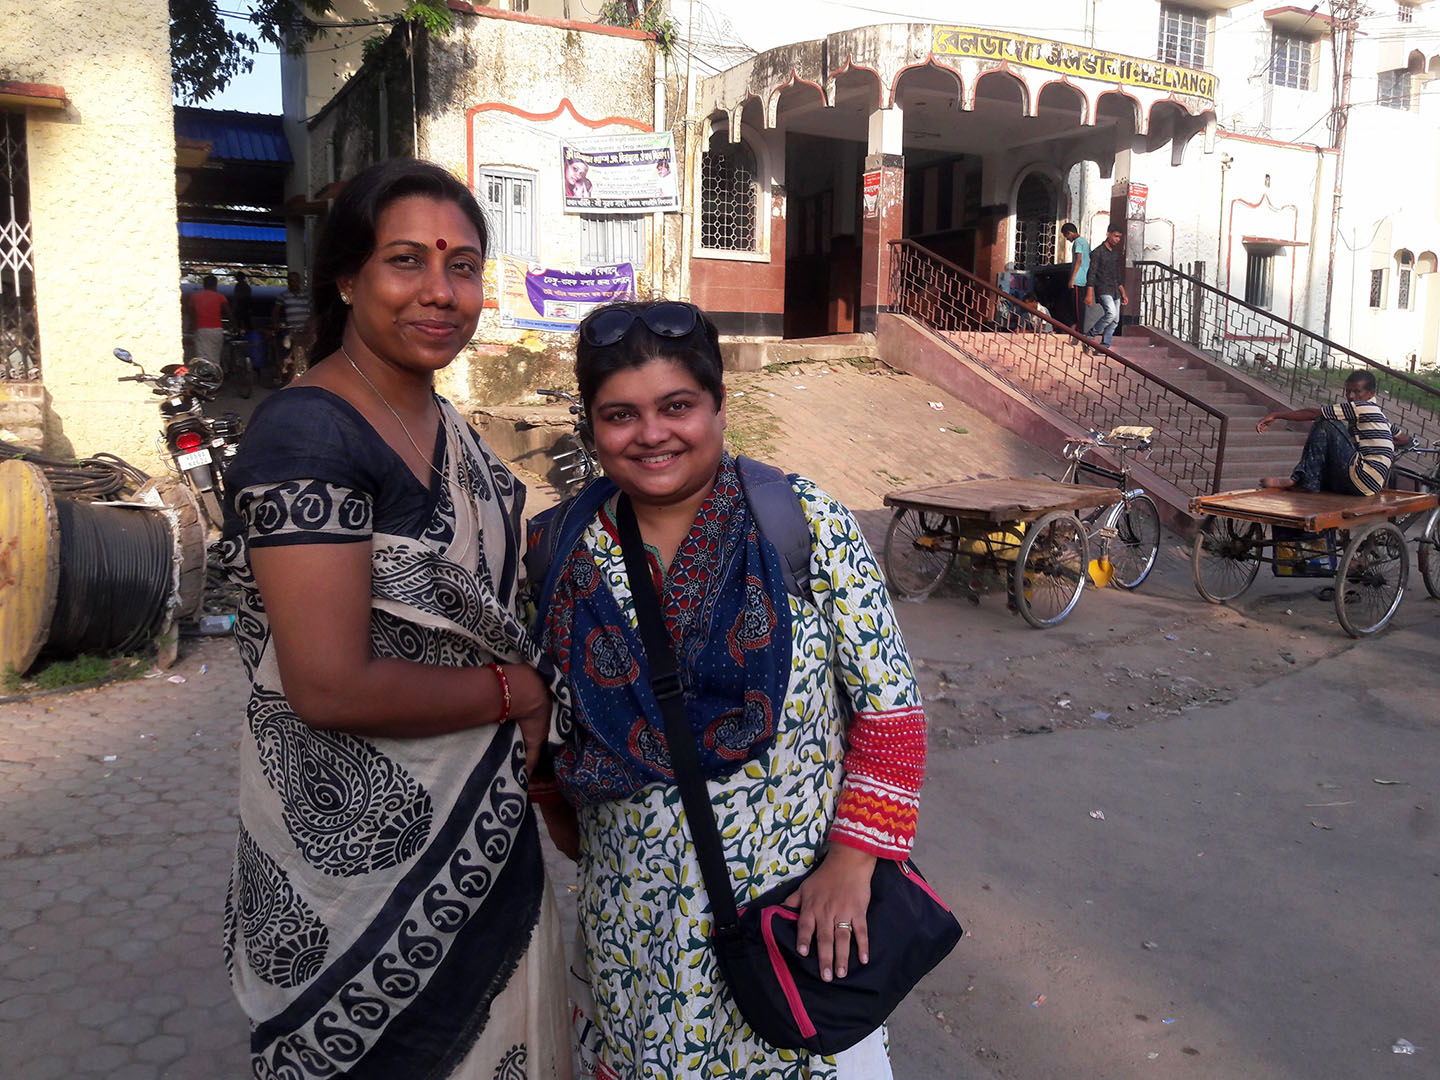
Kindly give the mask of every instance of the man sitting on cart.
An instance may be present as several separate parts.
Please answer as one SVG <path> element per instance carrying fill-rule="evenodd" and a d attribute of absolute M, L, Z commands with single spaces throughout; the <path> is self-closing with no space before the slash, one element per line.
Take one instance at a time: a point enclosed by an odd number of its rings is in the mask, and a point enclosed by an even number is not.
<path fill-rule="evenodd" d="M 1372 372 L 1357 369 L 1348 376 L 1344 385 L 1345 400 L 1336 404 L 1268 414 L 1257 423 L 1257 431 L 1263 433 L 1275 421 L 1313 422 L 1298 464 L 1290 477 L 1267 477 L 1260 481 L 1261 488 L 1369 496 L 1379 494 L 1387 481 L 1397 446 L 1409 445 L 1410 437 L 1391 423 L 1374 399 L 1377 383 Z"/>

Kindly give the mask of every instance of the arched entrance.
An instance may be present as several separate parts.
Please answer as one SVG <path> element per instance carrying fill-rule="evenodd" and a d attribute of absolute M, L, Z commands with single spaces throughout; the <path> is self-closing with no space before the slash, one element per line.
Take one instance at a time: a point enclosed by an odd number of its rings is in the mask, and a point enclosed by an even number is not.
<path fill-rule="evenodd" d="M 1031 270 L 1056 263 L 1056 240 L 1059 221 L 1059 196 L 1058 185 L 1042 172 L 1032 171 L 1022 179 L 1017 191 L 1015 202 L 1015 229 L 1013 251 L 1013 259 L 1016 270 Z"/>

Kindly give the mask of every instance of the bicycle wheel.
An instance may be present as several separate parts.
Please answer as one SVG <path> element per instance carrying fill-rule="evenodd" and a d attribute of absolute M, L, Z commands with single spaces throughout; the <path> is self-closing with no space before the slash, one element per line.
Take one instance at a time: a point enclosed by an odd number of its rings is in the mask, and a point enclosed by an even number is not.
<path fill-rule="evenodd" d="M 1197 592 L 1209 602 L 1219 604 L 1239 596 L 1249 588 L 1258 573 L 1263 554 L 1264 528 L 1258 523 L 1207 515 L 1198 527 L 1192 551 L 1192 573 Z"/>
<path fill-rule="evenodd" d="M 1155 565 L 1161 533 L 1159 511 L 1153 499 L 1142 493 L 1118 504 L 1102 528 L 1101 556 L 1109 559 L 1113 572 L 1112 583 L 1123 589 L 1136 589 L 1148 576 Z"/>
<path fill-rule="evenodd" d="M 1417 550 L 1418 566 L 1426 589 L 1432 598 L 1440 599 L 1440 511 L 1432 511 L 1422 531 Z"/>
<path fill-rule="evenodd" d="M 226 373 L 233 384 L 236 392 L 242 399 L 249 399 L 253 393 L 254 381 L 254 371 L 248 355 L 248 350 L 243 342 L 227 342 L 226 363 Z"/>
<path fill-rule="evenodd" d="M 1354 533 L 1341 559 L 1336 573 L 1335 604 L 1338 619 L 1342 627 L 1353 637 L 1365 636 L 1379 631 L 1387 624 L 1401 603 L 1409 571 L 1409 558 L 1403 535 L 1393 523 L 1381 520 Z"/>
<path fill-rule="evenodd" d="M 1079 600 L 1089 559 L 1087 534 L 1073 511 L 1053 511 L 1031 523 L 1020 545 L 1011 579 L 1012 598 L 1018 611 L 1034 627 L 1043 628 L 1057 624 L 1067 616 Z"/>
<path fill-rule="evenodd" d="M 910 509 L 897 509 L 888 527 L 884 547 L 885 574 L 891 587 L 901 597 L 919 599 L 929 595 L 944 579 L 956 558 L 955 539 L 947 518 L 939 514 L 922 512 Z"/>

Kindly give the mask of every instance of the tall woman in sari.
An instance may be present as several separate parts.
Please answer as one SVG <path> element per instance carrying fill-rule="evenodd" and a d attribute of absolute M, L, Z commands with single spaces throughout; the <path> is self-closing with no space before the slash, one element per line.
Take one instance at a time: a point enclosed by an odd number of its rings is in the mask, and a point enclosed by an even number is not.
<path fill-rule="evenodd" d="M 787 591 L 778 550 L 757 524 L 735 463 L 724 450 L 724 392 L 716 327 L 693 305 L 663 302 L 611 306 L 590 314 L 580 328 L 576 373 L 607 477 L 531 533 L 555 537 L 541 644 L 569 682 L 565 742 L 556 759 L 557 790 L 534 787 L 559 845 L 579 852 L 579 910 L 585 972 L 594 998 L 576 1028 L 589 1075 L 608 1080 L 709 1080 L 765 1076 L 774 1080 L 876 1080 L 890 1075 L 883 1029 L 836 1059 L 774 1049 L 760 1040 L 739 1015 L 709 948 L 710 907 L 669 763 L 662 715 L 646 678 L 631 589 L 655 588 L 659 593 L 738 903 L 822 864 L 788 902 L 798 908 L 801 940 L 812 938 L 822 968 L 843 979 L 851 962 L 867 963 L 869 880 L 877 858 L 904 859 L 913 844 L 925 749 L 923 712 L 912 669 L 877 565 L 849 511 L 804 478 L 789 481 L 809 529 L 809 590 Z M 629 500 L 647 548 L 653 580 L 635 583 L 627 575 L 616 522 L 621 500 Z"/>
<path fill-rule="evenodd" d="M 549 689 L 530 666 L 539 654 L 515 614 L 523 488 L 433 388 L 433 377 L 471 339 L 481 306 L 486 223 L 470 191 L 439 167 L 399 160 L 368 170 L 349 182 L 327 221 L 316 259 L 317 361 L 306 376 L 259 407 L 226 480 L 230 511 L 222 555 L 243 596 L 236 637 L 253 686 L 241 746 L 240 834 L 225 915 L 226 956 L 235 993 L 252 1022 L 252 1068 L 256 1078 L 365 1077 L 564 1080 L 570 1076 L 562 950 L 527 791 L 527 760 L 539 752 L 550 717 Z"/>

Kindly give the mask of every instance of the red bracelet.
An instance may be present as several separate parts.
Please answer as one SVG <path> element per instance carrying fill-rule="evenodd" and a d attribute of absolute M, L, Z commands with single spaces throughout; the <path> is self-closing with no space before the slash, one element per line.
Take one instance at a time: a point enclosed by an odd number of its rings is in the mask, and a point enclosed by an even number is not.
<path fill-rule="evenodd" d="M 511 710 L 511 694 L 508 679 L 499 663 L 491 663 L 485 665 L 493 671 L 498 681 L 502 699 L 501 713 L 495 722 L 503 724 L 509 719 Z"/>

